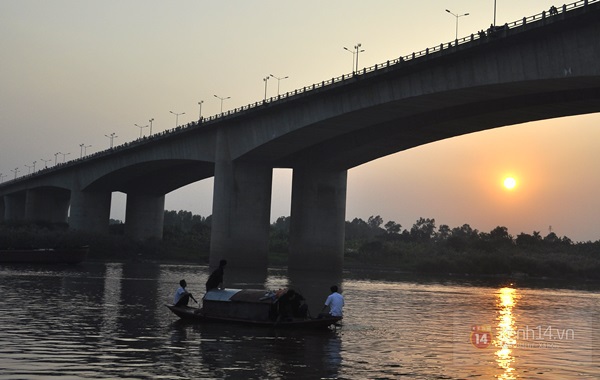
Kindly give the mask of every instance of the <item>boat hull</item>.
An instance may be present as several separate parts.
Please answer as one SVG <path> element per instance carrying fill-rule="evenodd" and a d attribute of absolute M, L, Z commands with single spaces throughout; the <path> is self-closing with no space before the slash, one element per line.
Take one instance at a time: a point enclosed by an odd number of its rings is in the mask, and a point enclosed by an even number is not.
<path fill-rule="evenodd" d="M 82 248 L 66 249 L 43 249 L 21 250 L 0 250 L 0 263 L 5 263 L 54 264 L 76 264 L 82 262 L 87 256 L 90 247 L 80 247 Z"/>
<path fill-rule="evenodd" d="M 325 329 L 332 325 L 336 325 L 341 321 L 342 317 L 336 317 L 328 316 L 321 318 L 311 318 L 307 319 L 293 318 L 282 319 L 278 321 L 268 320 L 260 320 L 237 318 L 230 318 L 219 316 L 214 316 L 206 315 L 200 308 L 186 307 L 178 307 L 171 305 L 166 305 L 173 313 L 183 320 L 193 322 L 206 323 L 210 322 L 233 323 L 250 325 L 267 327 L 284 328 L 311 329 Z"/>

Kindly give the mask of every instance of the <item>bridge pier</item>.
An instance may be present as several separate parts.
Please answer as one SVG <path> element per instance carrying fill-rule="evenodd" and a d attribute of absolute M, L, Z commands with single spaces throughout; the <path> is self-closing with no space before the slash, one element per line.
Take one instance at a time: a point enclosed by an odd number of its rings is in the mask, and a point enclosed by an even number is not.
<path fill-rule="evenodd" d="M 289 269 L 314 269 L 330 270 L 342 267 L 343 261 L 345 230 L 345 218 L 347 175 L 347 171 L 338 171 L 324 172 L 314 168 L 303 167 L 294 169 L 293 173 L 290 233 L 290 246 Z"/>
<path fill-rule="evenodd" d="M 130 237 L 136 240 L 144 240 L 153 238 L 161 240 L 163 236 L 164 216 L 164 211 L 165 195 L 159 195 L 141 194 L 133 193 L 135 194 L 128 193 L 127 198 L 125 222 L 125 234 Z"/>
<path fill-rule="evenodd" d="M 67 223 L 68 219 L 68 215 L 70 198 L 70 191 L 56 188 L 38 188 L 27 190 L 26 194 L 25 211 L 24 217 L 26 221 L 33 222 L 40 221 L 54 223 Z"/>
<path fill-rule="evenodd" d="M 111 201 L 111 192 L 91 192 L 76 190 L 71 190 L 71 197 L 70 220 L 69 219 L 70 228 L 76 230 L 106 234 L 108 233 Z"/>
<path fill-rule="evenodd" d="M 11 222 L 24 221 L 25 217 L 26 193 L 21 191 L 20 193 L 10 194 L 4 196 L 4 221 Z"/>
<path fill-rule="evenodd" d="M 266 268 L 267 264 L 272 182 L 272 168 L 266 165 L 244 162 L 233 162 L 225 159 L 216 161 L 215 171 L 210 256 L 210 267 L 217 267 L 220 259 L 227 259 L 230 266 L 250 268 Z"/>

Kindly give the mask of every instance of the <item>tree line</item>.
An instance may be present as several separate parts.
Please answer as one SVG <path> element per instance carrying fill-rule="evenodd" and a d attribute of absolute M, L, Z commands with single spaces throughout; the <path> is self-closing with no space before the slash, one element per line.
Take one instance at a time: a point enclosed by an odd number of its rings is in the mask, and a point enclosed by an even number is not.
<path fill-rule="evenodd" d="M 575 243 L 566 236 L 561 237 L 552 232 L 544 236 L 538 231 L 512 236 L 506 227 L 499 226 L 488 232 L 481 232 L 467 224 L 457 227 L 443 225 L 437 226 L 434 218 L 420 218 L 408 229 L 393 221 L 385 221 L 378 215 L 366 219 L 356 218 L 345 223 L 345 263 L 349 265 L 378 266 L 410 272 L 444 274 L 513 275 L 539 277 L 568 277 L 600 280 L 600 241 Z M 117 220 L 111 220 L 109 236 L 68 230 L 68 224 L 38 223 L 34 224 L 14 223 L 0 224 L 0 249 L 15 248 L 63 247 L 82 245 L 90 245 L 90 258 L 110 260 L 117 259 L 180 260 L 207 263 L 209 255 L 212 217 L 196 215 L 189 211 L 168 211 L 164 212 L 164 231 L 162 240 L 132 241 L 124 234 L 125 225 Z M 286 264 L 289 250 L 290 218 L 282 216 L 270 225 L 269 258 L 271 265 Z"/>

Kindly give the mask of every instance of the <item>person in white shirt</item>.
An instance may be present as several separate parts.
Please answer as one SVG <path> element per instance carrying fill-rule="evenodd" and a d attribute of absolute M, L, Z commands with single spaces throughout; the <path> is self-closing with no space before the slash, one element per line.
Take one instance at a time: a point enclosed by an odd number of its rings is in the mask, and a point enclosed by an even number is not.
<path fill-rule="evenodd" d="M 185 280 L 183 278 L 180 282 L 180 286 L 177 290 L 175 294 L 173 304 L 176 306 L 187 306 L 190 298 L 196 302 L 197 304 L 197 302 L 191 293 L 187 292 L 186 288 L 187 284 Z"/>
<path fill-rule="evenodd" d="M 338 286 L 334 285 L 330 287 L 331 294 L 327 298 L 325 302 L 322 312 L 329 306 L 329 316 L 342 317 L 343 315 L 344 298 L 338 291 Z"/>

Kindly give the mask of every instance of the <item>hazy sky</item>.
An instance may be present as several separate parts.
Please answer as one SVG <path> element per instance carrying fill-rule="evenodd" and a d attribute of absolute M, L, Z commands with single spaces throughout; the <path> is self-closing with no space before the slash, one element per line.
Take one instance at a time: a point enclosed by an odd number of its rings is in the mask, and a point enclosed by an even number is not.
<path fill-rule="evenodd" d="M 270 74 L 290 78 L 279 81 L 282 93 L 351 72 L 353 55 L 342 48 L 361 43 L 365 52 L 359 55 L 359 67 L 369 66 L 455 39 L 456 18 L 444 10 L 470 15 L 459 18 L 459 37 L 487 28 L 493 20 L 494 0 L 342 1 L 264 1 L 52 0 L 0 0 L 0 173 L 13 179 L 13 169 L 19 168 L 19 175 L 27 174 L 36 160 L 36 170 L 44 166 L 43 158 L 52 166 L 57 152 L 67 153 L 65 160 L 80 157 L 80 144 L 91 145 L 88 154 L 109 148 L 107 134 L 116 133 L 115 145 L 138 138 L 141 130 L 134 124 L 145 125 L 154 117 L 153 133 L 175 127 L 175 116 L 168 111 L 180 113 L 179 124 L 199 119 L 199 101 L 203 101 L 202 116 L 218 114 L 221 102 L 213 96 L 232 97 L 223 103 L 224 111 L 263 99 L 265 88 L 263 79 Z M 408 230 L 419 217 L 434 218 L 437 223 L 455 227 L 467 223 L 485 233 L 497 226 L 506 226 L 511 234 L 552 231 L 577 241 L 600 240 L 599 114 L 511 126 L 438 142 L 386 157 L 349 170 L 346 220 L 380 214 L 385 221 L 394 220 Z M 205 216 L 212 213 L 212 179 L 189 185 L 167 195 L 165 208 L 173 210 L 186 209 Z M 497 24 L 511 22 L 561 4 L 550 0 L 497 0 Z M 291 170 L 274 171 L 272 217 L 290 214 Z M 124 219 L 125 194 L 113 194 L 113 218 Z M 508 174 L 517 178 L 517 187 L 509 192 L 501 184 Z M 277 79 L 267 81 L 268 96 L 277 95 Z"/>

